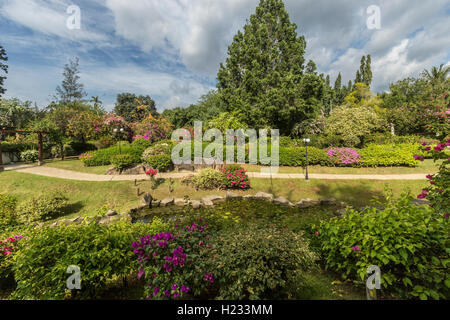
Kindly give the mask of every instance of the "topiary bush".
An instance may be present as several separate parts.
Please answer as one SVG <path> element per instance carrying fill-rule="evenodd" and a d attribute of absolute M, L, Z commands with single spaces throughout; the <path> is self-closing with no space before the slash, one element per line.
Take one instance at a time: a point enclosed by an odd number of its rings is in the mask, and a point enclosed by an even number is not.
<path fill-rule="evenodd" d="M 65 285 L 69 274 L 66 273 L 68 266 L 74 265 L 79 267 L 82 275 L 81 282 L 81 289 L 75 297 L 80 298 L 94 298 L 100 289 L 104 288 L 107 283 L 129 275 L 136 269 L 136 265 L 131 244 L 144 234 L 153 234 L 167 230 L 169 227 L 158 219 L 154 219 L 151 224 L 119 222 L 109 225 L 100 225 L 94 222 L 85 222 L 80 225 L 72 225 L 55 228 L 44 227 L 35 230 L 30 234 L 27 243 L 16 254 L 13 269 L 17 283 L 17 288 L 13 295 L 15 299 L 62 299 L 70 297 L 70 292 Z"/>
<path fill-rule="evenodd" d="M 262 225 L 241 225 L 222 233 L 216 234 L 212 239 L 210 250 L 206 250 L 200 259 L 205 259 L 206 270 L 208 270 L 215 281 L 216 299 L 284 299 L 292 297 L 295 293 L 290 290 L 290 282 L 296 279 L 297 283 L 301 283 L 302 273 L 315 267 L 315 262 L 319 257 L 309 250 L 308 242 L 300 235 L 288 230 L 266 224 Z"/>
<path fill-rule="evenodd" d="M 128 154 L 119 154 L 121 155 L 116 155 L 111 157 L 111 163 L 115 169 L 120 171 L 126 168 L 128 168 L 135 164 L 135 159 L 132 155 Z"/>
<path fill-rule="evenodd" d="M 225 182 L 225 178 L 224 174 L 218 171 L 208 168 L 201 170 L 201 172 L 192 178 L 192 182 L 193 186 L 197 189 L 209 190 L 221 188 Z"/>
<path fill-rule="evenodd" d="M 139 146 L 139 147 L 146 148 L 151 147 L 152 143 L 151 141 L 143 137 L 138 137 L 133 140 L 132 145 Z"/>
<path fill-rule="evenodd" d="M 46 221 L 55 218 L 64 214 L 64 210 L 68 204 L 68 200 L 62 193 L 58 192 L 52 192 L 50 193 L 44 193 L 20 204 L 17 209 L 18 215 L 21 222 L 26 223 L 31 223 L 41 221 Z"/>
<path fill-rule="evenodd" d="M 306 166 L 306 148 L 302 147 L 292 148 L 285 148 L 279 147 L 279 165 L 284 166 Z M 325 151 L 314 147 L 308 147 L 308 165 L 322 165 L 324 166 L 333 164 Z"/>
<path fill-rule="evenodd" d="M 381 285 L 387 290 L 401 298 L 409 298 L 432 299 L 448 298 L 450 293 L 450 274 L 445 272 L 450 266 L 450 221 L 427 206 L 417 206 L 411 203 L 412 197 L 404 194 L 399 200 L 390 202 L 385 210 L 371 208 L 363 212 L 349 210 L 342 218 L 334 218 L 320 224 L 317 229 L 323 258 L 326 264 L 326 268 L 342 273 L 343 279 L 354 279 L 362 282 L 367 276 L 367 268 L 372 265 L 378 266 L 381 270 Z"/>

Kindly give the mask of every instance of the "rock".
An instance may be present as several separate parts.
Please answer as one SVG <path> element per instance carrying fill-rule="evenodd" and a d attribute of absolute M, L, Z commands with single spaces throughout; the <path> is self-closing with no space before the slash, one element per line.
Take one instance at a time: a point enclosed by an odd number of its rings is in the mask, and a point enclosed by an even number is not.
<path fill-rule="evenodd" d="M 204 207 L 213 207 L 214 205 L 214 203 L 208 198 L 210 197 L 205 197 L 201 199 L 201 202 Z"/>
<path fill-rule="evenodd" d="M 184 171 L 193 171 L 191 172 L 195 171 L 195 169 L 194 165 L 190 164 L 181 164 L 179 165 L 175 165 L 175 169 L 177 172 Z"/>
<path fill-rule="evenodd" d="M 273 201 L 274 197 L 273 194 L 263 192 L 259 192 L 257 193 L 252 197 L 255 199 L 260 199 L 264 200 Z"/>
<path fill-rule="evenodd" d="M 339 209 L 334 213 L 338 216 L 343 216 L 346 212 L 348 210 L 344 209 Z"/>
<path fill-rule="evenodd" d="M 161 200 L 160 206 L 163 207 L 170 205 L 174 203 L 174 198 L 172 197 L 166 197 L 165 199 Z"/>
<path fill-rule="evenodd" d="M 225 202 L 225 198 L 221 196 L 215 195 L 211 195 L 204 198 L 207 198 L 215 204 L 221 202 Z"/>
<path fill-rule="evenodd" d="M 426 200 L 417 199 L 413 199 L 412 201 L 411 199 L 411 204 L 418 205 L 416 206 L 426 205 L 430 205 L 430 202 Z"/>
<path fill-rule="evenodd" d="M 194 209 L 197 209 L 201 207 L 201 201 L 197 200 L 190 200 L 189 203 Z"/>
<path fill-rule="evenodd" d="M 253 196 L 251 195 L 247 195 L 243 196 L 243 199 L 249 199 L 249 200 L 253 199 Z"/>
<path fill-rule="evenodd" d="M 295 206 L 295 207 L 302 208 L 306 208 L 318 205 L 320 202 L 318 200 L 314 200 L 307 198 L 309 199 L 303 199 L 298 202 Z"/>
<path fill-rule="evenodd" d="M 106 173 L 106 175 L 136 175 L 145 174 L 146 169 L 147 170 L 146 166 L 142 165 L 139 165 L 132 167 L 121 170 L 117 170 L 113 168 L 109 168 Z"/>
<path fill-rule="evenodd" d="M 146 205 L 149 208 L 153 207 L 152 206 L 153 197 L 148 193 L 145 193 L 145 194 L 142 199 L 142 203 Z"/>
<path fill-rule="evenodd" d="M 320 200 L 320 204 L 323 205 L 336 205 L 337 203 L 336 199 L 332 198 L 328 199 Z"/>
<path fill-rule="evenodd" d="M 117 212 L 114 210 L 108 210 L 108 213 L 107 211 L 106 216 L 113 216 L 117 215 Z"/>
<path fill-rule="evenodd" d="M 228 191 L 227 191 L 226 195 L 226 199 L 228 200 L 233 199 L 242 199 L 242 196 L 238 194 Z"/>
<path fill-rule="evenodd" d="M 174 198 L 174 204 L 177 206 L 185 206 L 188 202 L 184 199 L 180 198 L 176 198 L 175 200 Z"/>
<path fill-rule="evenodd" d="M 71 223 L 81 224 L 79 223 L 83 222 L 84 218 L 80 216 L 77 217 L 72 219 L 71 218 Z"/>
<path fill-rule="evenodd" d="M 161 202 L 161 200 L 153 200 L 152 203 L 152 207 L 159 207 Z"/>
<path fill-rule="evenodd" d="M 280 196 L 280 197 L 277 198 L 273 200 L 273 202 L 281 205 L 289 206 L 293 206 L 293 205 L 290 201 L 285 198 Z"/>
<path fill-rule="evenodd" d="M 108 216 L 101 218 L 98 222 L 98 224 L 104 225 L 105 224 L 109 224 L 115 221 L 120 220 L 121 217 L 118 215 L 114 216 Z"/>

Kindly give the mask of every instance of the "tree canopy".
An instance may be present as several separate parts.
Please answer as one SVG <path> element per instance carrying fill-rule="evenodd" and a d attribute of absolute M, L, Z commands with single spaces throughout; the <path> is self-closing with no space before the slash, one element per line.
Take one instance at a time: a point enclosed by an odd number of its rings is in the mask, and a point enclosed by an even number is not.
<path fill-rule="evenodd" d="M 69 63 L 65 65 L 63 73 L 63 78 L 61 86 L 58 85 L 56 89 L 56 97 L 59 102 L 68 103 L 68 102 L 81 101 L 87 94 L 84 90 L 84 85 L 79 82 L 80 78 L 79 73 L 79 58 L 75 57 L 73 60 L 69 60 Z"/>
<path fill-rule="evenodd" d="M 140 121 L 147 117 L 151 114 L 153 116 L 157 115 L 156 106 L 155 102 L 149 95 L 143 96 L 144 95 L 137 96 L 131 93 L 122 93 L 117 95 L 116 106 L 115 104 L 114 112 L 118 115 L 124 117 L 125 121 L 131 122 Z"/>

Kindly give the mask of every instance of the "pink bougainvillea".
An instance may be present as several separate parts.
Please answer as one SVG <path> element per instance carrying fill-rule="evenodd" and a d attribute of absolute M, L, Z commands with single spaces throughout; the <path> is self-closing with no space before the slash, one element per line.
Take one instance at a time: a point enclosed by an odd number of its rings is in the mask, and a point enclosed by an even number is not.
<path fill-rule="evenodd" d="M 356 164 L 360 162 L 360 156 L 357 152 L 357 151 L 351 148 L 332 148 L 327 151 L 327 154 L 335 165 L 351 165 Z"/>

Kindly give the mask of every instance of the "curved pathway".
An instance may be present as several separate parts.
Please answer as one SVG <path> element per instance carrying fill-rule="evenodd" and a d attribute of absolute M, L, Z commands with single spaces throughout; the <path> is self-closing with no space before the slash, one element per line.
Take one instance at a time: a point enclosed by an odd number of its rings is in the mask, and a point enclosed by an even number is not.
<path fill-rule="evenodd" d="M 8 165 L 4 166 L 5 171 L 13 171 L 32 174 L 49 177 L 81 181 L 123 181 L 146 180 L 149 178 L 145 175 L 106 175 L 92 174 L 73 171 L 49 167 L 29 164 L 20 164 L 18 165 Z M 309 174 L 309 179 L 334 180 L 426 180 L 426 174 L 405 174 L 383 175 L 368 175 L 340 174 Z M 278 173 L 276 174 L 272 174 L 272 179 L 305 179 L 305 174 L 292 174 Z M 160 173 L 155 177 L 160 178 L 180 178 L 196 173 L 188 172 L 178 172 L 176 173 Z M 270 174 L 268 174 L 257 172 L 246 172 L 250 178 L 271 178 Z"/>

